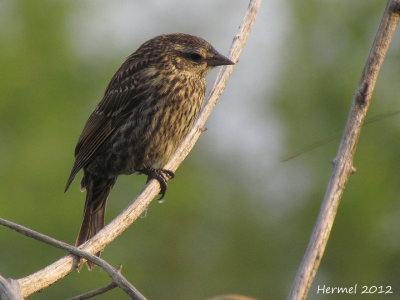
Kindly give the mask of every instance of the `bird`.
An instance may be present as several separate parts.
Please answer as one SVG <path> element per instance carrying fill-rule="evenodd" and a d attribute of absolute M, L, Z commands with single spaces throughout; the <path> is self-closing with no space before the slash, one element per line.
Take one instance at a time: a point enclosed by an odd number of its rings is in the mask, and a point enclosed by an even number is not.
<path fill-rule="evenodd" d="M 78 140 L 75 150 L 75 160 L 64 192 L 66 192 L 78 172 L 83 168 L 83 175 L 80 185 L 81 191 L 86 193 L 82 224 L 76 242 L 76 246 L 81 245 L 104 227 L 106 205 L 108 197 L 119 175 L 129 175 L 134 173 L 147 175 L 147 180 L 156 179 L 160 185 L 160 199 L 164 198 L 167 188 L 167 180 L 174 178 L 174 172 L 162 168 L 173 154 L 192 128 L 202 106 L 206 89 L 205 77 L 215 66 L 234 65 L 232 61 L 218 52 L 210 43 L 199 37 L 182 33 L 160 35 L 148 40 L 126 59 L 109 82 L 103 97 L 89 117 Z"/>

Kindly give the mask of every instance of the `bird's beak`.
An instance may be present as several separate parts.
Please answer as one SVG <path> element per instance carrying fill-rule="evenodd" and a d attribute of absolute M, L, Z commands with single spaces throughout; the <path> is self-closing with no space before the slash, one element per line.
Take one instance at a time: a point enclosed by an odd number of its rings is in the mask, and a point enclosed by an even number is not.
<path fill-rule="evenodd" d="M 224 56 L 219 53 L 216 53 L 214 56 L 206 59 L 207 62 L 207 66 L 213 66 L 230 65 L 234 65 L 235 63 L 231 61 L 231 60 Z"/>

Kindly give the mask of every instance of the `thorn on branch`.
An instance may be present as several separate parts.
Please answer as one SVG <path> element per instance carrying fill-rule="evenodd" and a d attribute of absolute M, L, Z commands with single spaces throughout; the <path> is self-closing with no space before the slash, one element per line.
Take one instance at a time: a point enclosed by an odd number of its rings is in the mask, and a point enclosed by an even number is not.
<path fill-rule="evenodd" d="M 355 174 L 357 170 L 354 166 L 351 166 L 351 174 Z"/>
<path fill-rule="evenodd" d="M 367 99 L 369 91 L 369 88 L 370 86 L 368 82 L 364 82 L 361 87 L 357 90 L 356 99 L 356 103 L 361 106 L 365 105 L 367 103 Z"/>

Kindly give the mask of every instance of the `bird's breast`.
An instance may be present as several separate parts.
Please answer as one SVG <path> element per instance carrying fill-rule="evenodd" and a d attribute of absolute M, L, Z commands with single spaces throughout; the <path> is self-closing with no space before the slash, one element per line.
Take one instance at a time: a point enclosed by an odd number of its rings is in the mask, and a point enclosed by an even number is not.
<path fill-rule="evenodd" d="M 112 148 L 115 153 L 114 157 L 126 158 L 119 162 L 120 173 L 129 174 L 147 167 L 160 168 L 166 163 L 182 142 L 192 128 L 195 120 L 200 110 L 203 103 L 205 91 L 205 81 L 186 76 L 174 76 L 176 77 L 164 82 L 158 79 L 151 84 L 151 93 L 147 93 L 147 98 L 142 100 L 142 102 L 130 115 L 127 121 L 113 137 Z"/>

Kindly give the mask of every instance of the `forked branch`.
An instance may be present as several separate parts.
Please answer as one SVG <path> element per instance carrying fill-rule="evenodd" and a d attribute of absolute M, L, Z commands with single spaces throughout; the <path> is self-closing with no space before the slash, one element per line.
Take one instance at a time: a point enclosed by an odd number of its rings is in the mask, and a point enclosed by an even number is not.
<path fill-rule="evenodd" d="M 0 224 L 18 232 L 24 235 L 45 243 L 57 248 L 63 249 L 71 253 L 76 255 L 76 264 L 79 260 L 78 257 L 83 257 L 90 261 L 99 266 L 108 273 L 114 283 L 127 293 L 132 299 L 143 300 L 147 300 L 119 271 L 113 267 L 104 260 L 97 256 L 75 247 L 64 242 L 60 241 L 48 236 L 23 226 L 4 219 L 0 218 Z"/>

